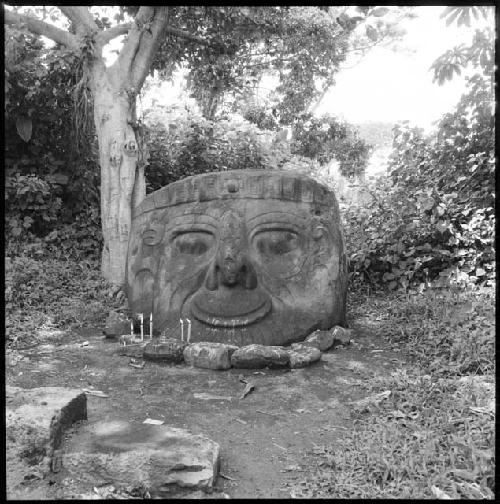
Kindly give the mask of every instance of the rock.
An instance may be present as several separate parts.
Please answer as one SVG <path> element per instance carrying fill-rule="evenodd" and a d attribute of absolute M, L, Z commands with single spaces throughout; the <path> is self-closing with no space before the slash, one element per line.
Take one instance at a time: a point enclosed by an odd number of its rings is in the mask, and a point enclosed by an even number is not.
<path fill-rule="evenodd" d="M 192 366 L 217 370 L 215 369 L 225 370 L 231 368 L 231 355 L 239 348 L 236 346 L 213 342 L 198 342 L 189 345 L 184 349 L 183 354 L 185 362 Z"/>
<path fill-rule="evenodd" d="M 351 329 L 347 329 L 339 326 L 335 326 L 332 331 L 335 346 L 342 345 L 349 345 L 351 340 L 353 337 L 353 332 Z"/>
<path fill-rule="evenodd" d="M 319 349 L 309 345 L 299 344 L 301 343 L 296 343 L 291 345 L 291 350 L 288 351 L 290 358 L 290 368 L 300 368 L 305 367 L 319 360 L 321 356 L 321 352 Z"/>
<path fill-rule="evenodd" d="M 334 341 L 334 336 L 331 331 L 315 331 L 306 338 L 302 343 L 302 344 L 314 347 L 323 352 L 329 349 L 333 345 Z"/>
<path fill-rule="evenodd" d="M 25 476 L 31 477 L 33 473 L 39 473 L 42 478 L 51 471 L 57 472 L 60 466 L 60 458 L 64 432 L 75 422 L 87 419 L 87 399 L 82 390 L 59 387 L 43 387 L 31 389 L 25 389 L 18 387 L 6 386 L 6 446 L 8 466 L 7 477 L 7 489 L 8 497 L 14 496 L 16 492 L 16 486 L 23 482 Z"/>
<path fill-rule="evenodd" d="M 154 340 L 146 344 L 143 350 L 143 359 L 174 363 L 179 363 L 183 361 L 183 351 L 188 344 L 174 338 L 162 338 L 158 340 Z"/>
<path fill-rule="evenodd" d="M 130 322 L 126 316 L 122 313 L 110 311 L 105 323 L 104 334 L 108 337 L 113 337 L 122 335 L 130 332 Z"/>
<path fill-rule="evenodd" d="M 232 354 L 231 361 L 232 366 L 236 368 L 261 368 L 265 367 L 274 368 L 287 367 L 290 361 L 290 357 L 287 351 L 282 346 L 267 346 L 256 344 L 241 347 Z"/>
<path fill-rule="evenodd" d="M 220 446 L 204 435 L 194 435 L 185 430 L 164 425 L 133 424 L 123 421 L 103 422 L 92 425 L 91 444 L 81 452 L 63 455 L 63 465 L 70 476 L 80 481 L 84 478 L 94 484 L 104 480 L 116 487 L 141 487 L 148 491 L 152 497 L 169 496 L 183 489 L 194 491 L 198 490 L 211 491 L 218 475 L 220 463 Z"/>

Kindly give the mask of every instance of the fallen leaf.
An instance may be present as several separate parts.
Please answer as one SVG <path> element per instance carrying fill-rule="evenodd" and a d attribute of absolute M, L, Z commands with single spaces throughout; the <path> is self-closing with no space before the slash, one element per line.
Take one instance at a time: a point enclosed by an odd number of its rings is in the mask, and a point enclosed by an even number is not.
<path fill-rule="evenodd" d="M 431 488 L 431 490 L 433 494 L 437 499 L 450 500 L 451 498 L 450 496 L 436 486 L 432 485 Z"/>
<path fill-rule="evenodd" d="M 245 388 L 242 395 L 241 395 L 240 399 L 243 399 L 254 390 L 255 390 L 255 387 L 252 383 L 248 383 Z"/>

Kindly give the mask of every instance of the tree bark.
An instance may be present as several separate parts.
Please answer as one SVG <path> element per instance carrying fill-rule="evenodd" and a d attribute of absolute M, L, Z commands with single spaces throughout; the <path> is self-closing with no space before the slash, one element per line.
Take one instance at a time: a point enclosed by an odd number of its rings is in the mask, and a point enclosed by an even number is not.
<path fill-rule="evenodd" d="M 145 196 L 144 173 L 137 173 L 138 147 L 135 132 L 132 126 L 135 120 L 135 94 L 128 93 L 124 86 L 118 67 L 106 68 L 103 61 L 96 61 L 92 69 L 91 87 L 94 100 L 94 119 L 99 147 L 99 157 L 101 176 L 101 215 L 103 238 L 104 242 L 102 255 L 101 270 L 103 277 L 116 287 L 123 287 L 125 280 L 125 269 L 129 234 L 130 230 L 132 205 L 138 205 Z"/>

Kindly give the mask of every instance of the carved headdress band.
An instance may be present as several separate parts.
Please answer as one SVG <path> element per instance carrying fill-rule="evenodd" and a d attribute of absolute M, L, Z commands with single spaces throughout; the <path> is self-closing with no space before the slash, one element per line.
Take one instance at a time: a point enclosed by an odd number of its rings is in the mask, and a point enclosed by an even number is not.
<path fill-rule="evenodd" d="M 312 203 L 316 205 L 337 206 L 333 192 L 323 185 L 299 173 L 274 170 L 232 170 L 234 171 L 216 172 L 193 176 L 170 184 L 148 196 L 133 211 L 133 218 L 146 212 L 186 203 L 191 203 L 229 199 L 274 199 L 286 201 Z"/>

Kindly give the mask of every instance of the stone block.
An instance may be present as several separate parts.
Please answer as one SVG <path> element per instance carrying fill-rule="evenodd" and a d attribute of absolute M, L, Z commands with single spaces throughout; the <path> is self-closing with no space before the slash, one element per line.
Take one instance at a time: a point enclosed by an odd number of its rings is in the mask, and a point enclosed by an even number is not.
<path fill-rule="evenodd" d="M 349 345 L 351 340 L 353 337 L 353 332 L 351 329 L 347 329 L 340 326 L 335 326 L 332 331 L 333 336 L 334 340 L 334 346 L 343 345 Z"/>
<path fill-rule="evenodd" d="M 111 482 L 116 487 L 139 487 L 147 489 L 152 497 L 174 496 L 175 492 L 185 490 L 194 491 L 198 490 L 211 491 L 218 475 L 220 463 L 220 446 L 204 435 L 194 435 L 183 429 L 162 425 L 134 424 L 123 421 L 112 422 L 101 422 L 93 426 L 92 441 L 83 451 L 64 455 L 62 463 L 71 476 L 81 481 L 85 478 L 90 483 L 106 481 Z"/>
<path fill-rule="evenodd" d="M 329 349 L 333 345 L 334 341 L 334 336 L 332 331 L 315 331 L 306 338 L 302 344 L 314 347 L 323 352 Z"/>
<path fill-rule="evenodd" d="M 190 365 L 196 367 L 218 370 L 225 370 L 231 368 L 231 355 L 239 348 L 236 346 L 213 342 L 199 342 L 188 345 L 184 350 L 183 354 L 185 362 Z"/>
<path fill-rule="evenodd" d="M 321 356 L 321 351 L 313 346 L 296 343 L 297 344 L 292 344 L 291 348 L 288 352 L 290 357 L 290 368 L 300 368 L 305 367 L 319 360 Z"/>
<path fill-rule="evenodd" d="M 253 344 L 239 348 L 233 353 L 231 359 L 232 366 L 236 368 L 264 368 L 262 367 L 277 368 L 286 367 L 289 365 L 290 357 L 287 351 L 282 346 L 266 346 L 257 344 Z"/>
<path fill-rule="evenodd" d="M 48 474 L 51 470 L 57 472 L 60 466 L 60 458 L 64 432 L 75 422 L 87 419 L 87 397 L 81 390 L 59 387 L 43 387 L 31 389 L 25 389 L 18 387 L 6 386 L 6 442 L 7 460 L 14 460 L 21 463 L 26 469 L 25 473 L 19 463 L 16 470 L 7 471 L 7 493 L 12 497 L 15 493 L 15 487 L 22 482 L 23 474 L 31 474 L 35 471 L 39 472 L 42 476 Z"/>
<path fill-rule="evenodd" d="M 183 361 L 183 352 L 187 345 L 186 343 L 174 338 L 160 338 L 162 339 L 152 341 L 146 344 L 143 350 L 143 358 L 148 360 L 159 361 L 170 363 L 179 363 Z"/>

